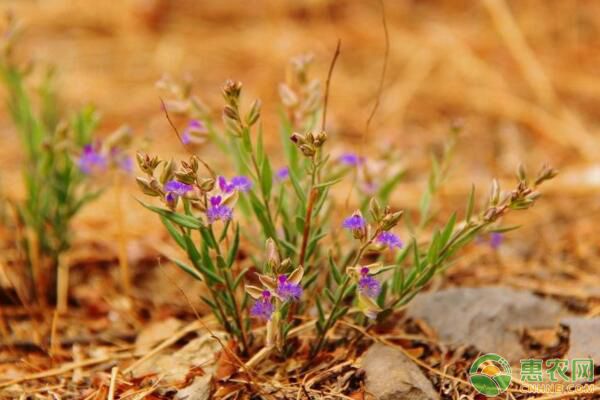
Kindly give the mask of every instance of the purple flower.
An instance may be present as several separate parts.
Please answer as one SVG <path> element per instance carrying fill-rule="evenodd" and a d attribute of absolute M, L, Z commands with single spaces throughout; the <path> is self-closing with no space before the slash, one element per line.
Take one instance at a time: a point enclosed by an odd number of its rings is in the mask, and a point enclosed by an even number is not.
<path fill-rule="evenodd" d="M 276 179 L 277 181 L 281 182 L 285 180 L 289 177 L 289 167 L 285 166 L 278 169 L 278 171 L 276 173 Z"/>
<path fill-rule="evenodd" d="M 391 249 L 396 248 L 394 247 L 399 248 L 399 249 L 403 247 L 403 243 L 398 236 L 391 232 L 387 231 L 383 231 L 378 235 L 376 240 L 377 242 L 386 246 Z"/>
<path fill-rule="evenodd" d="M 92 174 L 97 172 L 101 172 L 105 170 L 107 166 L 107 158 L 94 148 L 91 144 L 84 145 L 83 151 L 77 162 L 79 169 L 85 174 Z"/>
<path fill-rule="evenodd" d="M 252 182 L 248 177 L 244 176 L 237 176 L 232 178 L 229 183 L 222 175 L 218 179 L 219 189 L 224 193 L 230 193 L 236 190 L 243 192 L 249 191 L 252 187 Z"/>
<path fill-rule="evenodd" d="M 369 275 L 369 268 L 363 267 L 360 272 L 361 276 L 358 283 L 359 291 L 364 295 L 371 298 L 374 298 L 378 296 L 381 290 L 381 285 L 379 281 L 373 277 Z"/>
<path fill-rule="evenodd" d="M 132 173 L 133 171 L 133 161 L 131 157 L 127 155 L 124 155 L 119 161 L 119 166 L 122 170 L 128 174 Z"/>
<path fill-rule="evenodd" d="M 195 119 L 189 121 L 187 126 L 184 130 L 182 134 L 181 141 L 185 144 L 189 144 L 192 139 L 192 135 L 195 133 L 206 133 L 207 130 L 203 122 Z"/>
<path fill-rule="evenodd" d="M 302 287 L 298 284 L 289 281 L 285 275 L 278 275 L 278 285 L 276 291 L 277 295 L 285 301 L 289 300 L 294 301 L 298 301 L 302 295 L 303 291 Z"/>
<path fill-rule="evenodd" d="M 357 214 L 354 214 L 344 220 L 342 226 L 345 228 L 352 230 L 357 230 L 362 229 L 366 227 L 366 223 L 365 219 L 361 216 Z"/>
<path fill-rule="evenodd" d="M 212 196 L 210 199 L 210 205 L 206 212 L 207 217 L 210 223 L 220 220 L 226 221 L 231 219 L 233 211 L 230 207 L 220 203 L 222 202 L 222 196 Z"/>
<path fill-rule="evenodd" d="M 339 157 L 339 161 L 343 164 L 350 166 L 357 166 L 363 163 L 364 159 L 364 158 L 360 156 L 353 153 L 345 153 Z"/>
<path fill-rule="evenodd" d="M 243 192 L 248 192 L 252 187 L 252 183 L 250 179 L 248 177 L 244 176 L 237 176 L 232 178 L 231 183 L 234 187 L 235 189 L 240 191 Z"/>
<path fill-rule="evenodd" d="M 270 320 L 275 308 L 271 301 L 271 294 L 268 290 L 264 290 L 261 298 L 255 302 L 251 308 L 250 312 L 252 316 L 262 319 L 266 321 Z"/>
<path fill-rule="evenodd" d="M 172 180 L 171 180 L 164 185 L 164 189 L 168 194 L 172 194 L 178 196 L 183 196 L 189 192 L 193 190 L 193 186 L 178 181 Z"/>
<path fill-rule="evenodd" d="M 489 243 L 491 248 L 495 250 L 499 248 L 502 243 L 504 238 L 502 233 L 498 232 L 493 232 L 490 234 L 490 238 Z"/>

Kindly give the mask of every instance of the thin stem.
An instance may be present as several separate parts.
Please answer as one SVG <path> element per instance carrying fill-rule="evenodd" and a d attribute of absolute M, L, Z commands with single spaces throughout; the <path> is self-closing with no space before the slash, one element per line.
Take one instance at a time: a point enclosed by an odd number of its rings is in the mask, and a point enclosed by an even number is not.
<path fill-rule="evenodd" d="M 337 60 L 340 53 L 341 41 L 342 40 L 338 39 L 336 47 L 332 60 L 330 64 L 326 81 L 326 87 L 324 97 L 324 104 L 322 121 L 321 128 L 324 132 L 326 125 L 326 121 L 328 105 L 329 93 L 330 83 L 333 71 Z"/>
<path fill-rule="evenodd" d="M 309 193 L 309 199 L 305 219 L 301 249 L 299 259 L 299 265 L 303 265 L 305 260 L 306 252 L 310 231 L 311 224 L 312 212 L 317 195 L 318 191 L 312 187 Z"/>
<path fill-rule="evenodd" d="M 344 281 L 330 313 L 320 335 L 318 343 L 313 349 L 311 358 L 314 358 L 321 350 L 324 344 L 327 333 L 334 323 L 334 316 L 342 301 L 346 290 L 351 279 L 347 277 Z M 379 233 L 381 229 L 376 229 L 372 236 L 360 247 L 352 264 L 352 267 L 356 267 L 360 260 L 364 252 L 375 239 Z"/>
<path fill-rule="evenodd" d="M 261 195 L 265 208 L 267 212 L 267 218 L 275 237 L 276 235 L 276 231 L 274 223 L 272 216 L 269 200 L 263 192 L 264 191 L 260 190 Z M 258 163 L 255 155 L 253 150 L 250 152 L 252 163 L 254 167 L 258 182 L 262 181 L 262 177 Z M 273 239 L 279 244 L 278 238 L 274 237 Z"/>
<path fill-rule="evenodd" d="M 344 281 L 340 290 L 340 293 L 336 300 L 320 335 L 317 345 L 313 348 L 311 356 L 311 361 L 320 352 L 324 344 L 327 333 L 331 327 L 333 320 L 333 316 L 339 306 L 350 281 L 350 278 L 347 277 Z"/>
<path fill-rule="evenodd" d="M 385 8 L 383 0 L 380 0 L 381 9 L 382 13 L 382 24 L 384 31 L 385 45 L 385 49 L 383 66 L 380 77 L 377 92 L 377 96 L 371 112 L 366 122 L 366 126 L 363 136 L 364 145 L 365 143 L 366 145 L 370 126 L 372 120 L 376 113 L 380 104 L 382 95 L 387 68 L 389 56 L 390 45 L 389 34 L 387 25 Z"/>
<path fill-rule="evenodd" d="M 372 244 L 375 239 L 379 234 L 381 230 L 380 228 L 376 229 L 372 236 L 360 247 L 351 265 L 354 267 L 358 264 L 364 252 L 368 247 L 368 246 Z"/>
<path fill-rule="evenodd" d="M 309 198 L 306 211 L 304 228 L 300 254 L 299 259 L 299 265 L 303 265 L 305 260 L 306 250 L 310 233 L 312 214 L 313 209 L 317 196 L 318 192 L 315 187 L 316 182 L 318 179 L 317 166 L 315 160 L 316 155 L 311 158 L 312 163 L 311 182 L 309 192 Z"/>
<path fill-rule="evenodd" d="M 234 289 L 231 284 L 231 280 L 229 275 L 225 273 L 224 279 L 226 283 L 227 290 L 232 300 L 234 312 L 234 320 L 240 332 L 240 340 L 242 341 L 243 351 L 246 352 L 249 350 L 248 345 L 243 325 L 241 316 L 241 312 L 239 308 Z M 210 224 L 209 227 L 210 233 L 214 240 L 216 244 L 216 249 L 218 256 L 222 257 L 222 254 L 219 241 L 217 241 L 212 224 Z"/>

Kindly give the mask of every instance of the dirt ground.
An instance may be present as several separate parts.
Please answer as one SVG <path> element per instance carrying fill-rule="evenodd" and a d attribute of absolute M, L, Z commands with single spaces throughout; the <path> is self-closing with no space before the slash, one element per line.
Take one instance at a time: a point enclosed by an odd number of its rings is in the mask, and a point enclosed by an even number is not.
<path fill-rule="evenodd" d="M 230 78 L 244 82 L 244 101 L 262 98 L 266 144 L 275 157 L 281 151 L 277 129 L 278 83 L 283 81 L 290 57 L 309 52 L 315 55 L 313 74 L 324 81 L 337 38 L 341 40 L 341 54 L 332 79 L 328 128 L 332 152 L 355 151 L 374 159 L 387 152 L 397 156 L 410 172 L 391 199 L 393 208 L 418 209 L 418 197 L 426 183 L 430 152 L 439 150 L 453 123 L 463 125 L 449 178 L 435 206 L 443 217 L 463 206 L 472 183 L 483 197 L 489 181 L 496 176 L 508 189 L 519 162 L 534 170 L 545 162 L 557 168 L 561 175 L 547 185 L 540 203 L 532 211 L 511 217 L 507 223 L 518 223 L 523 227 L 509 235 L 498 252 L 472 246 L 434 287 L 502 284 L 554 297 L 586 316 L 600 315 L 600 229 L 600 77 L 600 3 L 591 1 L 495 0 L 473 1 L 384 1 L 390 41 L 387 73 L 379 107 L 364 146 L 362 141 L 366 122 L 377 95 L 378 82 L 384 62 L 385 42 L 379 1 L 346 0 L 262 1 L 129 0 L 104 2 L 77 0 L 18 1 L 3 0 L 0 9 L 13 12 L 25 29 L 18 57 L 33 59 L 37 65 L 51 64 L 56 67 L 62 102 L 69 108 L 92 102 L 102 113 L 101 131 L 106 134 L 124 123 L 133 127 L 135 147 L 166 156 L 184 156 L 160 108 L 160 93 L 154 84 L 164 74 L 192 79 L 195 93 L 210 107 L 215 118 L 220 119 L 222 83 Z M 106 281 L 117 280 L 115 265 L 117 228 L 112 218 L 116 195 L 112 189 L 76 219 L 73 258 L 77 265 L 74 279 L 86 282 L 84 286 L 71 289 L 73 298 L 98 314 L 92 329 L 97 333 L 110 326 L 122 333 L 121 346 L 148 322 L 172 315 L 189 318 L 192 314 L 177 286 L 165 284 L 165 273 L 192 293 L 198 289 L 172 266 L 156 267 L 156 256 L 174 250 L 158 220 L 137 204 L 138 191 L 132 178 L 125 186 L 126 233 L 138 300 L 145 303 L 146 320 L 129 317 L 117 284 L 107 288 Z M 20 197 L 20 145 L 5 109 L 0 112 L 0 176 L 4 192 Z M 31 329 L 16 307 L 6 307 L 3 313 L 6 343 L 37 343 L 44 335 L 47 318 L 39 316 L 39 329 Z M 19 350 L 1 352 L 3 357 L 16 363 L 5 372 L 12 379 L 23 370 L 31 373 L 59 366 L 60 355 L 49 365 L 41 355 L 25 360 Z M 198 148 L 198 155 L 224 169 L 228 168 L 209 145 Z M 88 335 L 87 329 L 61 321 L 64 337 Z"/>

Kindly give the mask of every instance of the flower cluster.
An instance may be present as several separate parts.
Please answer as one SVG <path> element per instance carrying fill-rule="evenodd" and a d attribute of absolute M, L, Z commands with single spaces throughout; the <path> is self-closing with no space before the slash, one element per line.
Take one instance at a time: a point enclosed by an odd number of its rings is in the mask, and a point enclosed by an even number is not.
<path fill-rule="evenodd" d="M 254 131 L 261 112 L 260 101 L 254 101 L 246 113 L 241 110 L 242 83 L 227 80 L 222 91 L 224 101 L 222 134 L 209 135 L 218 147 L 233 158 L 238 170 L 234 177 L 219 176 L 194 156 L 187 162 L 164 161 L 142 154 L 138 155 L 138 164 L 145 175 L 137 180 L 144 193 L 160 198 L 169 208 L 147 207 L 161 215 L 169 233 L 188 256 L 191 265 L 178 261 L 177 265 L 204 282 L 210 290 L 205 301 L 225 329 L 247 350 L 254 347 L 257 331 L 250 328 L 252 323 L 265 323 L 264 340 L 267 349 L 276 348 L 283 356 L 295 350 L 285 342 L 302 317 L 315 318 L 316 341 L 310 345 L 311 356 L 316 356 L 327 343 L 328 332 L 351 310 L 360 310 L 365 317 L 358 320 L 365 325 L 375 323 L 406 303 L 447 265 L 450 258 L 478 235 L 486 234 L 508 210 L 528 208 L 538 197 L 537 186 L 556 174 L 552 169 L 544 169 L 530 185 L 524 173 L 519 175 L 519 187 L 502 197 L 498 185 L 493 186 L 489 207 L 473 217 L 473 198 L 464 221 L 457 221 L 454 214 L 443 227 L 434 228 L 427 207 L 419 209 L 420 226 L 434 229 L 431 238 L 420 237 L 405 244 L 397 232 L 403 212 L 378 205 L 387 201 L 404 173 L 404 167 L 392 156 L 381 157 L 383 166 L 356 153 L 346 152 L 333 158 L 324 151 L 328 136 L 316 119 L 319 102 L 318 87 L 307 75 L 309 59 L 301 58 L 292 64 L 292 72 L 279 90 L 284 105 L 282 137 L 292 141 L 284 143 L 285 166 L 274 169 L 260 134 L 256 138 Z M 351 233 L 353 240 L 345 241 L 328 237 L 329 220 L 335 217 L 335 206 L 328 196 L 332 187 L 350 174 L 357 180 L 359 193 L 364 195 L 358 209 L 341 221 L 340 226 Z M 218 129 L 191 94 L 188 86 L 167 85 L 176 99 L 167 103 L 168 110 L 185 115 L 189 122 L 182 135 L 183 144 L 191 143 L 194 135 L 203 138 L 207 128 Z M 252 244 L 266 240 L 265 256 L 237 257 L 241 239 Z M 443 162 L 433 170 L 424 203 L 428 206 L 442 180 L 447 165 Z M 253 220 L 252 224 L 234 223 L 214 224 L 233 219 L 235 203 L 243 195 L 241 210 Z M 492 235 L 492 245 L 497 246 L 502 238 Z M 297 315 L 313 309 L 315 314 Z M 206 167 L 207 174 L 199 170 L 202 164 Z"/>
<path fill-rule="evenodd" d="M 146 176 L 137 178 L 137 183 L 145 194 L 162 198 L 164 202 L 171 210 L 175 210 L 180 199 L 186 199 L 193 208 L 203 212 L 209 224 L 213 224 L 217 221 L 229 221 L 233 215 L 233 206 L 237 200 L 238 192 L 245 192 L 251 189 L 252 183 L 246 176 L 238 176 L 229 181 L 222 176 L 217 177 L 209 167 L 194 156 L 188 161 L 178 164 L 172 160 L 167 162 L 146 154 L 138 153 L 137 157 L 138 165 Z M 203 176 L 199 167 L 202 163 L 208 172 L 208 176 Z M 159 179 L 155 175 L 155 171 L 162 164 L 162 169 Z"/>
<path fill-rule="evenodd" d="M 360 210 L 357 210 L 343 221 L 342 226 L 352 232 L 354 238 L 360 241 L 361 246 L 355 259 L 358 265 L 364 252 L 368 250 L 378 252 L 386 248 L 391 250 L 403 248 L 403 243 L 398 236 L 391 231 L 398 223 L 402 215 L 402 211 L 394 212 L 388 207 L 382 210 L 376 200 L 372 199 L 369 205 L 369 210 L 374 223 L 372 227 L 363 216 Z M 381 283 L 373 275 L 382 268 L 379 264 L 360 267 L 352 267 L 351 276 L 357 285 L 358 306 L 367 317 L 372 319 L 376 317 L 380 310 L 376 300 L 381 291 Z"/>
<path fill-rule="evenodd" d="M 364 158 L 356 154 L 352 153 L 343 153 L 339 158 L 339 162 L 345 165 L 353 167 L 356 167 L 360 165 L 364 162 Z"/>
<path fill-rule="evenodd" d="M 304 274 L 304 269 L 299 267 L 289 274 L 280 274 L 275 278 L 268 275 L 259 274 L 258 277 L 264 288 L 261 288 L 250 285 L 246 285 L 246 290 L 248 294 L 256 300 L 251 309 L 251 315 L 264 320 L 270 320 L 274 312 L 285 302 L 294 302 L 299 301 L 303 293 L 303 289 L 300 283 Z M 277 307 L 272 303 L 276 301 Z"/>
<path fill-rule="evenodd" d="M 376 301 L 377 298 L 381 292 L 382 288 L 381 283 L 373 276 L 382 270 L 382 265 L 378 263 L 355 268 L 353 273 L 353 277 L 357 282 L 357 291 L 358 307 L 368 318 L 373 319 L 377 316 L 381 309 Z"/>
<path fill-rule="evenodd" d="M 300 126 L 303 122 L 312 117 L 318 112 L 321 100 L 320 82 L 316 79 L 309 79 L 309 70 L 314 58 L 311 54 L 304 54 L 296 57 L 292 59 L 289 65 L 289 70 L 286 76 L 286 81 L 279 84 L 279 93 L 283 106 L 287 112 L 292 126 Z"/>
<path fill-rule="evenodd" d="M 297 147 L 302 153 L 305 157 L 313 157 L 316 153 L 318 149 L 322 147 L 327 140 L 328 136 L 325 131 L 319 131 L 315 133 L 310 132 L 306 134 L 294 133 L 290 137 L 291 140 Z"/>
<path fill-rule="evenodd" d="M 206 135 L 208 132 L 208 130 L 203 122 L 197 119 L 191 119 L 186 127 L 183 131 L 181 135 L 181 139 L 182 143 L 186 145 L 191 144 L 203 144 L 206 140 Z"/>
<path fill-rule="evenodd" d="M 77 157 L 76 163 L 81 172 L 87 175 L 98 175 L 105 172 L 109 169 L 120 170 L 128 174 L 132 172 L 132 160 L 125 150 L 130 143 L 131 139 L 131 133 L 129 129 L 125 127 L 116 131 L 107 138 L 104 142 L 96 141 L 85 145 Z"/>

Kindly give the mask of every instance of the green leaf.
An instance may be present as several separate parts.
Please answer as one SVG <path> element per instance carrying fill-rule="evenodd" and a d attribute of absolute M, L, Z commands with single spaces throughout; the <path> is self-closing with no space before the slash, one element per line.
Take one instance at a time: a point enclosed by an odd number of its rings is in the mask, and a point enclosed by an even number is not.
<path fill-rule="evenodd" d="M 273 180 L 273 176 L 272 171 L 269 160 L 266 156 L 262 162 L 261 169 L 261 186 L 262 192 L 267 202 L 270 197 L 272 188 Z"/>
<path fill-rule="evenodd" d="M 467 204 L 466 211 L 465 220 L 470 223 L 472 216 L 474 207 L 475 195 L 475 186 L 473 185 L 472 184 Z"/>
<path fill-rule="evenodd" d="M 413 257 L 413 264 L 416 269 L 419 270 L 421 269 L 421 263 L 418 245 L 415 238 L 412 239 Z"/>
<path fill-rule="evenodd" d="M 520 228 L 522 226 L 520 225 L 512 225 L 508 226 L 503 226 L 491 228 L 487 231 L 489 232 L 504 233 L 512 231 Z"/>
<path fill-rule="evenodd" d="M 328 299 L 332 304 L 336 302 L 336 296 L 328 289 L 330 288 L 325 288 L 324 291 L 325 294 Z"/>
<path fill-rule="evenodd" d="M 442 232 L 440 240 L 441 241 L 440 246 L 440 248 L 444 246 L 447 243 L 451 236 L 453 232 L 456 222 L 456 212 L 454 212 L 451 216 L 443 231 Z"/>
<path fill-rule="evenodd" d="M 195 279 L 202 281 L 202 276 L 197 270 L 178 260 L 171 258 L 169 258 L 172 262 L 176 264 L 177 266 L 190 275 Z"/>
<path fill-rule="evenodd" d="M 436 264 L 438 252 L 440 248 L 440 240 L 441 236 L 439 231 L 435 231 L 432 241 L 430 244 L 426 258 L 427 258 L 427 262 L 432 265 Z"/>
<path fill-rule="evenodd" d="M 208 228 L 204 227 L 203 227 L 201 228 L 200 229 L 200 233 L 202 237 L 203 241 L 207 246 L 211 248 L 216 249 L 218 245 L 215 241 L 213 236 Z"/>
<path fill-rule="evenodd" d="M 176 224 L 187 228 L 194 229 L 199 229 L 204 226 L 198 218 L 197 218 L 174 212 L 170 210 L 148 205 L 138 200 L 139 203 L 146 208 L 166 218 L 172 222 Z"/>
<path fill-rule="evenodd" d="M 240 240 L 239 223 L 236 227 L 233 241 L 230 249 L 228 255 L 227 262 L 227 266 L 230 268 L 233 264 L 235 261 L 239 247 Z"/>
<path fill-rule="evenodd" d="M 306 196 L 302 188 L 294 171 L 290 169 L 289 177 L 295 192 L 302 205 L 304 206 L 304 210 L 306 206 L 307 202 Z"/>
<path fill-rule="evenodd" d="M 243 280 L 245 275 L 249 270 L 249 269 L 250 268 L 246 267 L 236 276 L 234 281 L 233 282 L 233 289 L 236 289 L 240 284 Z"/>
<path fill-rule="evenodd" d="M 185 244 L 185 248 L 187 252 L 188 256 L 194 265 L 196 266 L 200 264 L 201 256 L 193 242 L 190 236 L 187 235 L 183 236 L 183 237 Z"/>
<path fill-rule="evenodd" d="M 319 296 L 316 296 L 316 306 L 317 308 L 319 321 L 325 321 L 325 315 L 322 306 L 321 301 Z"/>
<path fill-rule="evenodd" d="M 401 293 L 404 287 L 405 281 L 405 275 L 404 268 L 403 268 L 399 266 L 398 268 L 394 270 L 394 272 L 392 282 L 392 291 L 397 294 Z"/>
<path fill-rule="evenodd" d="M 291 170 L 299 174 L 299 167 L 298 163 L 299 153 L 292 141 L 290 139 L 292 132 L 293 128 L 291 122 L 287 116 L 284 110 L 280 110 L 280 132 L 281 142 L 283 146 L 288 165 Z"/>
<path fill-rule="evenodd" d="M 385 182 L 379 190 L 378 195 L 382 203 L 388 203 L 391 194 L 398 184 L 401 182 L 405 175 L 405 170 L 401 170 Z"/>
<path fill-rule="evenodd" d="M 299 231 L 297 232 L 302 232 L 304 231 L 305 221 L 303 216 L 299 215 L 297 215 L 295 219 L 296 225 L 296 229 Z"/>
<path fill-rule="evenodd" d="M 342 317 L 348 312 L 349 308 L 348 306 L 338 308 L 334 313 L 333 312 L 332 319 L 334 322 L 338 320 Z"/>
<path fill-rule="evenodd" d="M 316 280 L 319 275 L 319 271 L 316 271 L 310 275 L 305 279 L 304 278 L 303 286 L 304 288 L 308 288 Z"/>
<path fill-rule="evenodd" d="M 319 189 L 323 188 L 327 188 L 336 184 L 337 183 L 341 182 L 343 179 L 344 178 L 338 178 L 340 179 L 336 179 L 321 183 L 314 186 L 315 188 Z"/>
<path fill-rule="evenodd" d="M 261 124 L 258 130 L 257 139 L 256 149 L 256 153 L 257 161 L 259 165 L 262 165 L 266 157 L 265 156 L 264 146 L 263 139 L 263 131 L 262 124 Z"/>
<path fill-rule="evenodd" d="M 170 235 L 181 248 L 185 250 L 186 248 L 186 243 L 184 239 L 182 234 L 180 233 L 172 222 L 163 216 L 161 215 L 160 217 L 163 224 L 166 228 L 168 232 Z"/>
<path fill-rule="evenodd" d="M 342 277 L 335 262 L 331 253 L 330 251 L 329 258 L 329 263 L 331 274 L 335 282 L 335 283 L 339 285 L 342 279 Z"/>

